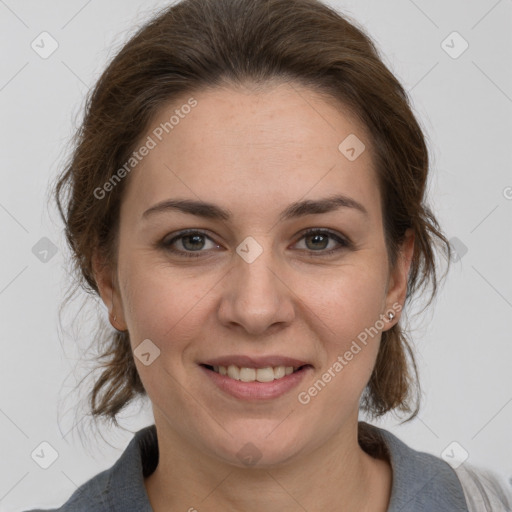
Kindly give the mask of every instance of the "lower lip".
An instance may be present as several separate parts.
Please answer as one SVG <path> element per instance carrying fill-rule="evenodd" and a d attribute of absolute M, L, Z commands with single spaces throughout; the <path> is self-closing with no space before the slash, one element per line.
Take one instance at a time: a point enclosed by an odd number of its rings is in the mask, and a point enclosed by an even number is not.
<path fill-rule="evenodd" d="M 203 366 L 200 366 L 201 370 L 224 392 L 239 399 L 250 400 L 263 400 L 276 398 L 285 394 L 297 386 L 304 378 L 307 373 L 313 370 L 312 366 L 307 366 L 291 374 L 275 380 L 271 382 L 245 382 L 236 380 L 218 373 Z"/>

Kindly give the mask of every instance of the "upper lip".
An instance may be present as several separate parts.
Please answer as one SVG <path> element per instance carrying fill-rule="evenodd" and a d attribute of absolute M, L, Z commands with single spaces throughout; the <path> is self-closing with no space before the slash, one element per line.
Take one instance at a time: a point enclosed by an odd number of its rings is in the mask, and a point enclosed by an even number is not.
<path fill-rule="evenodd" d="M 301 366 L 311 364 L 304 361 L 289 357 L 278 355 L 271 355 L 258 357 L 254 356 L 240 355 L 229 355 L 210 359 L 201 363 L 203 365 L 228 367 L 230 365 L 234 365 L 239 367 L 258 368 L 284 366 L 297 368 Z"/>

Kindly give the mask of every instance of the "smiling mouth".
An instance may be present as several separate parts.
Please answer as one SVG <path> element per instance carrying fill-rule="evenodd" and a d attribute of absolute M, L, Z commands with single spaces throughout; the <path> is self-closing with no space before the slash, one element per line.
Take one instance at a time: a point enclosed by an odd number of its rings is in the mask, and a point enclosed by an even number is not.
<path fill-rule="evenodd" d="M 235 365 L 223 366 L 214 366 L 203 364 L 200 365 L 214 372 L 234 380 L 245 382 L 259 382 L 263 383 L 281 379 L 291 374 L 312 366 L 308 364 L 297 367 L 288 366 L 264 367 L 260 368 L 240 367 Z"/>

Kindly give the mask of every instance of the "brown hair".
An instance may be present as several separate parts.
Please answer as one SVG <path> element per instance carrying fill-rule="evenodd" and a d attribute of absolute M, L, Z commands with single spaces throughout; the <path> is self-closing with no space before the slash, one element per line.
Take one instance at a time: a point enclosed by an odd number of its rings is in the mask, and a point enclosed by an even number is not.
<path fill-rule="evenodd" d="M 438 288 L 434 246 L 443 248 L 450 263 L 450 247 L 431 211 L 425 203 L 429 158 L 423 133 L 412 111 L 406 92 L 383 62 L 370 38 L 354 23 L 317 0 L 184 0 L 162 11 L 139 30 L 112 60 L 87 98 L 84 119 L 73 140 L 74 149 L 55 186 L 55 195 L 78 279 L 74 283 L 92 294 L 99 294 L 92 270 L 92 254 L 97 248 L 115 269 L 120 206 L 126 179 L 122 180 L 101 200 L 93 192 L 107 183 L 128 159 L 162 105 L 204 88 L 225 85 L 264 84 L 275 79 L 308 86 L 341 103 L 355 113 L 369 130 L 382 201 L 382 211 L 390 268 L 395 264 L 398 249 L 407 228 L 412 228 L 415 235 L 415 247 L 409 274 L 406 301 L 432 283 L 431 302 Z M 414 357 L 403 328 L 397 324 L 383 334 L 376 363 L 360 406 L 375 417 L 392 410 L 412 413 L 409 420 L 418 412 L 420 394 Z M 101 374 L 88 397 L 93 418 L 105 417 L 117 424 L 116 415 L 134 398 L 146 394 L 134 363 L 128 333 L 108 330 L 100 342 Z"/>

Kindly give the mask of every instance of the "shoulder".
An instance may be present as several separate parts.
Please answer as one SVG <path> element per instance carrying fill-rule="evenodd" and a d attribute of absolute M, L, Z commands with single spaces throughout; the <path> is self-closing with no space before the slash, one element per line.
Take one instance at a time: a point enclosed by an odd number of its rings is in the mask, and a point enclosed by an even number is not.
<path fill-rule="evenodd" d="M 67 501 L 60 507 L 56 509 L 33 509 L 25 512 L 102 512 L 109 510 L 107 501 L 109 493 L 111 474 L 113 467 L 96 475 L 78 488 L 75 491 Z"/>
<path fill-rule="evenodd" d="M 488 472 L 463 464 L 456 470 L 442 459 L 431 454 L 415 450 L 407 445 L 390 432 L 360 421 L 359 436 L 360 444 L 368 453 L 387 458 L 392 466 L 393 478 L 391 499 L 388 512 L 404 510 L 447 512 L 511 512 L 510 500 L 504 487 L 499 484 L 497 478 Z"/>
<path fill-rule="evenodd" d="M 512 512 L 512 496 L 510 491 L 497 475 L 490 471 L 485 469 L 476 467 L 465 463 L 456 468 L 455 471 L 463 488 L 467 503 L 469 512 L 494 511 Z"/>
<path fill-rule="evenodd" d="M 113 466 L 96 475 L 76 489 L 69 499 L 58 509 L 33 509 L 25 512 L 136 512 L 152 512 L 144 484 L 144 477 L 151 473 L 157 465 L 158 459 L 158 446 L 155 425 L 151 425 L 136 432 L 134 436 L 120 457 Z"/>

